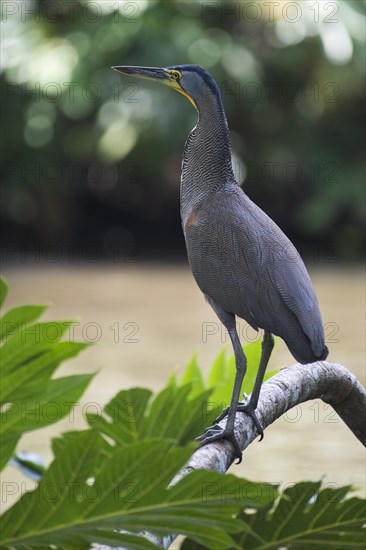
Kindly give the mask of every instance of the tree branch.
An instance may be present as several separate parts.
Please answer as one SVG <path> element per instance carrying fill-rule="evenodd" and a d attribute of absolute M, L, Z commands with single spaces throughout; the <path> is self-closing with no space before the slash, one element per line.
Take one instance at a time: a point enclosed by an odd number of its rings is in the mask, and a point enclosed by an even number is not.
<path fill-rule="evenodd" d="M 328 362 L 318 362 L 306 365 L 297 364 L 283 369 L 264 383 L 261 389 L 260 396 L 256 413 L 263 430 L 292 408 L 304 402 L 318 398 L 331 405 L 340 417 L 359 440 L 366 447 L 366 392 L 356 377 L 342 365 Z M 188 463 L 177 475 L 171 483 L 174 484 L 191 470 L 200 468 L 216 470 L 224 474 L 235 459 L 233 446 L 227 441 L 223 440 L 203 446 L 197 449 Z M 236 417 L 235 434 L 241 449 L 245 450 L 258 435 L 253 421 L 249 416 L 239 412 Z M 225 426 L 226 418 L 219 424 Z"/>
<path fill-rule="evenodd" d="M 305 365 L 297 364 L 283 369 L 264 383 L 261 389 L 256 415 L 264 429 L 292 408 L 304 402 L 314 399 L 319 398 L 331 406 L 363 445 L 366 446 L 366 391 L 355 376 L 350 371 L 340 364 L 325 362 L 318 362 Z M 221 440 L 203 446 L 197 449 L 188 462 L 173 479 L 170 485 L 174 485 L 193 470 L 200 469 L 214 470 L 225 473 L 235 459 L 234 449 L 231 443 L 225 440 Z M 244 451 L 258 435 L 253 421 L 248 415 L 241 413 L 236 413 L 235 434 L 240 447 Z M 177 535 L 160 538 L 150 534 L 143 534 L 148 538 L 164 548 L 168 548 Z M 107 550 L 107 546 L 97 546 L 98 550 Z M 219 423 L 225 427 L 226 418 Z"/>

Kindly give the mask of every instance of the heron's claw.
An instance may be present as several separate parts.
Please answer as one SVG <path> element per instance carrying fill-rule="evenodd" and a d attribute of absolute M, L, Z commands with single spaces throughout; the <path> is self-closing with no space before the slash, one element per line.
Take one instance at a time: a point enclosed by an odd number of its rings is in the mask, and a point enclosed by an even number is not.
<path fill-rule="evenodd" d="M 204 431 L 204 433 L 196 438 L 196 441 L 203 442 L 207 442 L 205 438 L 210 437 L 215 434 L 220 433 L 222 432 L 223 428 L 217 424 L 207 427 Z"/>
<path fill-rule="evenodd" d="M 240 464 L 242 460 L 242 452 L 237 441 L 233 432 L 231 432 L 225 428 L 223 428 L 217 424 L 213 424 L 215 425 L 208 427 L 202 435 L 196 438 L 196 441 L 199 441 L 203 445 L 224 439 L 225 439 L 231 442 L 233 446 L 235 451 L 235 455 L 238 460 L 237 464 Z"/>

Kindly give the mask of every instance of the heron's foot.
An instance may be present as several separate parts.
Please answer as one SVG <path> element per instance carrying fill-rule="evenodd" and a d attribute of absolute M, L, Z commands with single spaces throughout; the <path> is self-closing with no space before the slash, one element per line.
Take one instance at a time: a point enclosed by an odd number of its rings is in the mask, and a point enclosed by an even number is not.
<path fill-rule="evenodd" d="M 251 405 L 239 402 L 237 405 L 236 410 L 238 412 L 242 412 L 249 415 L 252 419 L 256 428 L 257 432 L 260 437 L 259 442 L 264 438 L 264 434 L 263 429 L 256 415 L 255 410 Z M 229 411 L 229 406 L 215 419 L 215 424 L 219 423 L 222 420 L 226 417 Z"/>
<path fill-rule="evenodd" d="M 240 412 L 247 414 L 251 417 L 254 423 L 256 429 L 260 437 L 259 441 L 262 441 L 264 437 L 264 432 L 262 427 L 259 421 L 254 408 L 249 404 L 242 403 L 238 403 L 237 407 L 237 411 Z"/>
<path fill-rule="evenodd" d="M 207 428 L 202 435 L 196 438 L 196 441 L 198 441 L 203 445 L 224 439 L 225 439 L 231 442 L 233 446 L 235 451 L 235 455 L 238 460 L 237 464 L 240 464 L 242 460 L 242 452 L 233 431 L 223 428 L 217 424 L 215 424 Z"/>

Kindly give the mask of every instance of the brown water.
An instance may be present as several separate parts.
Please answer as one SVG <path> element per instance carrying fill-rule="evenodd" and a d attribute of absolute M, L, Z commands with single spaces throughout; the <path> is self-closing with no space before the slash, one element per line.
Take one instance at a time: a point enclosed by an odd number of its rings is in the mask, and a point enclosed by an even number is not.
<path fill-rule="evenodd" d="M 44 319 L 63 319 L 78 318 L 74 336 L 90 341 L 97 340 L 96 344 L 60 369 L 59 374 L 99 371 L 71 418 L 65 419 L 51 427 L 29 434 L 23 438 L 18 449 L 40 453 L 48 462 L 51 458 L 50 438 L 62 431 L 82 428 L 85 412 L 99 410 L 119 389 L 142 385 L 157 390 L 165 384 L 172 369 L 182 370 L 193 351 L 197 351 L 201 365 L 207 370 L 212 360 L 225 343 L 225 335 L 215 316 L 197 288 L 188 268 L 168 265 L 154 266 L 143 265 L 105 266 L 90 264 L 86 267 L 29 267 L 23 265 L 5 269 L 4 274 L 12 287 L 6 306 L 27 303 L 53 303 Z M 254 480 L 289 483 L 304 479 L 316 480 L 325 475 L 325 481 L 334 485 L 353 484 L 363 493 L 366 484 L 364 448 L 331 409 L 319 400 L 305 404 L 290 412 L 266 430 L 264 441 L 259 445 L 255 443 L 246 451 L 241 465 L 232 467 L 233 473 Z M 327 342 L 330 352 L 329 360 L 345 364 L 365 384 L 365 291 L 363 271 L 359 268 L 342 268 L 335 266 L 311 271 L 326 326 Z M 15 485 L 2 485 L 2 507 L 7 507 L 27 488 L 33 485 L 10 466 L 2 476 L 2 482 Z M 291 365 L 294 361 L 284 344 L 279 341 L 270 363 L 277 367 Z M 242 322 L 241 333 L 253 339 L 256 333 Z M 204 328 L 216 333 L 205 337 Z M 226 348 L 231 352 L 228 341 Z"/>

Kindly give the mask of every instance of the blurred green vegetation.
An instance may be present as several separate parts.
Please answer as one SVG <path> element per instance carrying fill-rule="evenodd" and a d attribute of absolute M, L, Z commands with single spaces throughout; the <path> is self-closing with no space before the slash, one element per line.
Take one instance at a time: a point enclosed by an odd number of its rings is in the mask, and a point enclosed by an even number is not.
<path fill-rule="evenodd" d="M 246 191 L 282 228 L 303 252 L 317 261 L 361 258 L 364 244 L 364 223 L 365 3 L 361 1 L 303 2 L 282 1 L 186 2 L 157 0 L 109 1 L 84 2 L 80 0 L 53 2 L 2 2 L 2 71 L 3 127 L 2 198 L 3 238 L 8 247 L 48 246 L 73 242 L 76 248 L 92 244 L 101 248 L 103 256 L 110 257 L 116 245 L 127 253 L 141 257 L 160 254 L 177 257 L 185 252 L 179 217 L 179 180 L 181 156 L 185 140 L 196 121 L 196 113 L 184 98 L 151 83 L 126 79 L 109 69 L 117 64 L 162 66 L 196 62 L 211 71 L 221 90 L 232 134 L 234 172 Z"/>

